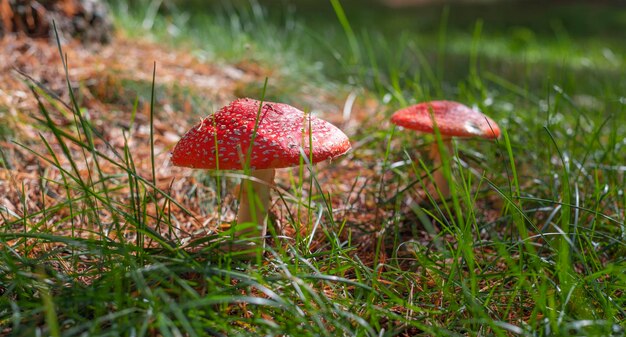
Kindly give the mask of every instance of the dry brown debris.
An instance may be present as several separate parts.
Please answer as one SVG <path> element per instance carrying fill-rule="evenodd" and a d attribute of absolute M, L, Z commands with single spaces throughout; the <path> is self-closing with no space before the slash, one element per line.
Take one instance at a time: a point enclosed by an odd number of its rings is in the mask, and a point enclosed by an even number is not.
<path fill-rule="evenodd" d="M 176 228 L 174 235 L 183 244 L 216 229 L 218 223 L 232 220 L 235 196 L 223 192 L 223 205 L 219 214 L 216 209 L 207 211 L 205 205 L 216 201 L 215 189 L 200 182 L 194 171 L 172 167 L 168 162 L 169 152 L 178 139 L 194 121 L 209 112 L 197 111 L 223 105 L 234 98 L 233 94 L 248 83 L 261 82 L 268 73 L 256 64 L 219 65 L 202 62 L 188 52 L 169 49 L 144 41 L 131 41 L 120 37 L 108 45 L 83 46 L 74 40 L 63 46 L 63 56 L 67 60 L 70 82 L 83 112 L 101 136 L 95 140 L 96 149 L 110 157 L 123 153 L 125 144 L 130 148 L 138 175 L 151 181 L 149 112 L 149 97 L 140 96 L 137 114 L 131 126 L 131 112 L 135 94 L 124 86 L 129 83 L 142 83 L 149 88 L 156 63 L 156 83 L 158 87 L 154 126 L 154 144 L 156 168 L 156 186 L 189 211 L 185 212 L 175 206 L 170 209 Z M 38 116 L 35 96 L 28 87 L 24 74 L 43 87 L 52 96 L 69 105 L 70 99 L 60 54 L 56 46 L 45 41 L 9 36 L 0 41 L 0 113 L 10 125 L 11 139 L 27 146 L 32 152 L 8 140 L 4 141 L 3 151 L 8 159 L 6 168 L 0 169 L 0 193 L 3 204 L 17 216 L 24 215 L 24 205 L 28 213 L 35 213 L 43 208 L 61 204 L 68 196 L 63 184 L 53 183 L 61 181 L 62 175 L 44 159 L 53 160 L 39 137 L 40 132 L 49 141 L 63 167 L 69 169 L 69 163 L 61 154 L 61 148 L 49 132 L 39 126 L 32 118 Z M 356 185 L 348 178 L 358 174 L 375 174 L 362 160 L 317 165 L 317 177 L 340 217 L 350 217 L 349 223 L 367 223 L 367 232 L 376 232 L 374 218 L 358 219 L 359 215 L 371 217 L 375 203 L 374 194 L 364 189 L 369 178 L 355 178 Z M 68 233 L 69 223 L 84 229 L 86 233 L 97 228 L 87 219 L 67 219 L 68 209 L 61 206 L 56 214 L 46 219 L 46 230 L 58 234 Z M 74 120 L 68 107 L 42 99 L 56 124 L 75 134 Z M 289 212 L 297 215 L 298 201 L 287 205 L 276 199 L 273 210 L 283 234 L 294 235 L 288 219 Z M 88 155 L 88 161 L 81 160 L 84 150 L 70 142 L 69 149 L 79 165 L 77 174 L 85 179 L 95 172 L 94 159 Z M 127 178 L 111 179 L 109 188 L 119 187 L 115 190 L 115 199 L 126 205 L 133 202 Z M 362 109 L 374 110 L 374 101 L 368 101 L 366 107 L 355 106 L 353 115 L 335 122 L 347 127 L 357 122 L 355 117 L 366 115 Z M 210 102 L 199 105 L 186 97 L 175 97 L 177 88 L 183 87 Z M 297 174 L 297 169 L 279 171 L 279 185 L 289 194 L 289 176 Z M 108 176 L 123 173 L 118 167 L 99 159 L 100 170 Z M 338 111 L 343 101 L 321 101 L 312 105 L 315 111 L 334 106 Z M 375 241 L 375 235 L 365 234 L 372 239 L 360 240 L 365 260 L 370 260 L 369 244 Z M 135 234 L 127 231 L 121 239 L 111 230 L 108 235 L 111 239 L 135 240 Z M 103 207 L 100 214 L 104 223 L 113 223 L 113 215 Z M 322 232 L 318 230 L 313 249 L 326 245 Z M 161 208 L 173 204 L 160 195 L 156 205 Z M 157 215 L 154 207 L 147 207 L 152 223 Z M 302 200 L 306 200 L 309 187 L 303 186 Z M 45 221 L 40 217 L 32 217 L 29 222 Z M 228 188 L 232 187 L 234 179 L 226 178 Z M 155 228 L 164 234 L 172 228 Z M 302 236 L 311 229 L 302 226 Z M 23 194 L 27 196 L 25 205 L 21 202 Z M 346 231 L 342 236 L 356 235 Z M 287 200 L 294 201 L 293 196 L 287 196 Z M 304 216 L 300 222 L 308 223 Z"/>

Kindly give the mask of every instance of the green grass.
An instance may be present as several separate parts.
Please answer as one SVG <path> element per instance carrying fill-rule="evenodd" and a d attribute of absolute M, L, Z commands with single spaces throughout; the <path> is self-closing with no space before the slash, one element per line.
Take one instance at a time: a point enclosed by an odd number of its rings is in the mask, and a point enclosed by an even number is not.
<path fill-rule="evenodd" d="M 277 209 L 295 211 L 278 217 L 295 228 L 306 227 L 309 231 L 286 240 L 275 239 L 262 264 L 247 264 L 217 251 L 218 235 L 189 242 L 190 233 L 178 229 L 184 212 L 195 201 L 218 210 L 217 201 L 199 200 L 200 190 L 234 186 L 233 176 L 197 173 L 199 185 L 180 192 L 156 187 L 154 154 L 146 171 L 138 171 L 141 154 L 132 150 L 133 129 L 125 133 L 124 146 L 116 149 L 74 98 L 64 109 L 35 85 L 32 93 L 41 103 L 39 111 L 33 112 L 42 138 L 19 149 L 38 157 L 42 166 L 37 186 L 28 185 L 13 172 L 3 182 L 18 192 L 20 203 L 14 210 L 0 206 L 0 333 L 18 336 L 42 335 L 61 336 L 200 336 L 209 335 L 372 336 L 423 335 L 624 336 L 626 327 L 626 226 L 626 149 L 625 54 L 608 39 L 577 40 L 576 36 L 542 47 L 552 36 L 523 37 L 524 47 L 515 46 L 515 34 L 496 36 L 488 20 L 472 22 L 470 31 L 462 33 L 452 24 L 435 24 L 430 33 L 386 35 L 384 28 L 364 27 L 353 21 L 349 10 L 326 30 L 294 15 L 275 21 L 264 6 L 232 8 L 186 22 L 180 8 L 154 18 L 153 38 L 188 48 L 214 62 L 254 62 L 277 70 L 266 91 L 272 100 L 308 101 L 308 87 L 335 94 L 340 103 L 353 87 L 366 88 L 382 105 L 350 135 L 355 149 L 347 156 L 327 165 L 328 173 L 305 165 L 285 174 Z M 429 196 L 421 203 L 416 202 L 433 169 L 424 149 L 437 138 L 392 127 L 384 122 L 397 107 L 431 98 L 455 100 L 479 107 L 506 131 L 498 141 L 456 140 L 456 156 L 445 157 L 443 168 L 452 181 L 452 198 L 441 203 Z M 142 99 L 151 102 L 149 118 L 142 122 L 154 134 L 153 118 L 160 108 L 152 98 L 164 89 L 143 83 L 133 84 Z M 116 17 L 124 29 L 140 34 L 145 12 Z M 613 63 L 601 55 L 605 43 L 620 61 Z M 168 21 L 182 30 L 177 37 L 167 36 Z M 2 150 L 3 168 L 18 160 Z M 252 84 L 243 94 L 261 93 L 264 86 Z M 453 9 L 436 14 L 445 21 L 457 15 Z M 191 126 L 202 114 L 180 117 Z M 310 41 L 318 41 L 316 52 L 308 51 Z M 47 194 L 63 194 L 50 204 Z M 340 14 L 341 2 L 331 2 Z M 580 67 L 580 59 L 592 60 Z"/>

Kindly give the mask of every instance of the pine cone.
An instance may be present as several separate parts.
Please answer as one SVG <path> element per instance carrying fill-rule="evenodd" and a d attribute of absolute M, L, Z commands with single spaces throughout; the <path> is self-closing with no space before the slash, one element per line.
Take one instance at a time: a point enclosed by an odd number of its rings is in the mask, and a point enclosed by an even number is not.
<path fill-rule="evenodd" d="M 6 34 L 23 34 L 30 37 L 56 39 L 52 22 L 56 24 L 59 35 L 65 39 L 72 37 L 80 40 L 84 43 L 108 43 L 112 37 L 113 27 L 107 9 L 104 4 L 96 0 L 0 0 L 0 37 Z"/>

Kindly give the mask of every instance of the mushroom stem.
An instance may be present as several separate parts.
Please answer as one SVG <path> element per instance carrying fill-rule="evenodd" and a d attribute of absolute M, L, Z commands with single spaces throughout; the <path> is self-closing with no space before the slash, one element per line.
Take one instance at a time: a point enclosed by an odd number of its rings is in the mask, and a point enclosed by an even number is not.
<path fill-rule="evenodd" d="M 429 155 L 433 163 L 433 167 L 437 169 L 432 173 L 433 181 L 433 185 L 432 185 L 435 198 L 438 199 L 437 188 L 438 188 L 441 194 L 442 199 L 447 199 L 450 195 L 450 189 L 448 181 L 443 173 L 443 169 L 440 150 L 437 141 L 434 141 L 431 145 L 430 151 Z M 442 137 L 442 141 L 450 157 L 454 155 L 454 150 L 452 145 L 452 141 L 451 137 Z"/>
<path fill-rule="evenodd" d="M 275 175 L 275 169 L 262 169 L 258 170 L 251 170 L 249 176 L 257 179 L 241 181 L 240 201 L 237 219 L 237 224 L 254 223 L 258 225 L 241 229 L 236 228 L 234 235 L 234 240 L 245 239 L 251 239 L 254 244 L 259 244 L 262 248 L 264 244 L 264 238 L 267 231 L 267 222 L 266 218 L 269 206 L 270 198 L 270 188 L 273 184 Z"/>

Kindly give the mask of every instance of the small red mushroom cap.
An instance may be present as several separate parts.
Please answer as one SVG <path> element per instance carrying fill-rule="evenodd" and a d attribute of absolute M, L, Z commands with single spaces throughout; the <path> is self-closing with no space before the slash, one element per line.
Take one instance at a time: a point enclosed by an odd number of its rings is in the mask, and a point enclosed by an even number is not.
<path fill-rule="evenodd" d="M 416 104 L 397 111 L 392 115 L 391 120 L 394 124 L 415 130 L 430 133 L 434 133 L 433 118 L 436 123 L 442 136 L 470 137 L 497 138 L 500 136 L 500 129 L 496 122 L 482 113 L 472 109 L 460 103 L 449 101 L 433 101 Z"/>
<path fill-rule="evenodd" d="M 263 102 L 259 113 L 260 101 L 244 98 L 235 100 L 215 113 L 207 117 L 188 131 L 173 149 L 171 160 L 174 165 L 194 168 L 236 170 L 243 169 L 250 144 L 252 140 L 258 114 L 259 120 L 249 161 L 249 168 L 254 169 L 281 168 L 299 165 L 300 161 L 301 147 L 308 158 L 312 155 L 313 163 L 337 157 L 347 152 L 352 147 L 346 135 L 332 124 L 307 114 L 287 104 L 268 102 Z"/>

